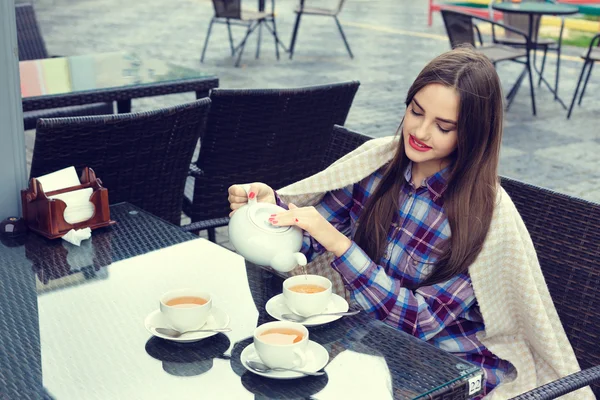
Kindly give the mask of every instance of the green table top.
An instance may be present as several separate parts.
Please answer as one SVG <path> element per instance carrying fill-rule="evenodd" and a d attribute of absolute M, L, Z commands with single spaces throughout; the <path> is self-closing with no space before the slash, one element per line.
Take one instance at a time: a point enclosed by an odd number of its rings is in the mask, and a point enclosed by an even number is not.
<path fill-rule="evenodd" d="M 547 3 L 529 2 L 515 3 L 509 2 L 504 2 L 500 3 L 495 3 L 492 5 L 493 9 L 504 12 L 526 14 L 549 15 L 569 15 L 578 13 L 578 8 L 572 6 L 560 4 Z"/>
<path fill-rule="evenodd" d="M 596 16 L 600 16 L 600 5 L 584 4 L 586 5 L 577 5 L 579 12 L 583 14 Z"/>
<path fill-rule="evenodd" d="M 141 57 L 133 53 L 116 52 L 55 58 L 23 61 L 19 63 L 21 82 L 21 92 L 23 98 L 48 94 L 59 94 L 110 88 L 165 83 L 179 80 L 208 78 L 214 76 L 206 72 L 176 65 L 166 61 Z"/>

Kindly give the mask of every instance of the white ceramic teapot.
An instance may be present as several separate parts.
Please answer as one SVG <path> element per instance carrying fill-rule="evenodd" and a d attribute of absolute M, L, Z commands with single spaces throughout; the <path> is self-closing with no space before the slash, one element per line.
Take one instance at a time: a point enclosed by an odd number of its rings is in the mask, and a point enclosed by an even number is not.
<path fill-rule="evenodd" d="M 252 263 L 264 266 L 269 266 L 280 272 L 288 272 L 299 266 L 307 265 L 307 259 L 300 251 L 303 238 L 303 231 L 295 226 L 274 226 L 269 221 L 270 215 L 285 211 L 282 207 L 269 203 L 260 203 L 255 199 L 249 199 L 247 204 L 238 209 L 231 217 L 228 228 L 230 241 L 238 253 Z M 243 185 L 244 189 L 248 193 L 250 185 Z"/>

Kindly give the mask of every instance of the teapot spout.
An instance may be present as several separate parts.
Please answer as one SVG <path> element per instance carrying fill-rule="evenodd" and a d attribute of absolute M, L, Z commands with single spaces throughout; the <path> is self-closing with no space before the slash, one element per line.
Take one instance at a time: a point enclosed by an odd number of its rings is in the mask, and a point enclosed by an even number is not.
<path fill-rule="evenodd" d="M 297 265 L 301 266 L 305 266 L 307 264 L 307 260 L 305 255 L 304 254 L 300 252 L 297 252 L 293 254 L 293 255 L 297 263 Z"/>
<path fill-rule="evenodd" d="M 277 271 L 282 272 L 290 272 L 299 265 L 303 266 L 307 264 L 307 260 L 304 254 L 299 252 L 294 253 L 281 253 L 276 255 L 271 261 L 271 267 Z"/>

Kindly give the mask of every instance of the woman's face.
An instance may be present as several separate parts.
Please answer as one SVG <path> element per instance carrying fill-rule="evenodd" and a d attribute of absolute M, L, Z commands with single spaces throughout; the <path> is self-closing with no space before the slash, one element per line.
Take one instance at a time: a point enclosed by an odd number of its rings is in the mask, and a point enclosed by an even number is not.
<path fill-rule="evenodd" d="M 412 101 L 407 108 L 403 125 L 403 136 L 405 151 L 408 158 L 431 174 L 435 173 L 449 165 L 451 155 L 457 147 L 457 125 L 460 100 L 459 95 L 455 89 L 435 83 L 426 86 L 416 93 Z"/>

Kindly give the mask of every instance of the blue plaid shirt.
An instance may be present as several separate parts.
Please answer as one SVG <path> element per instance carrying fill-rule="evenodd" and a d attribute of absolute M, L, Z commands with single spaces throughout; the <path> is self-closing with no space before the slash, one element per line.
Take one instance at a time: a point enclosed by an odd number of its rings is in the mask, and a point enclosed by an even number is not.
<path fill-rule="evenodd" d="M 447 187 L 447 168 L 428 178 L 416 189 L 412 183 L 412 163 L 405 172 L 405 183 L 402 187 L 399 200 L 400 210 L 394 215 L 388 235 L 388 244 L 383 257 L 375 262 L 354 242 L 343 255 L 332 262 L 332 267 L 341 274 L 343 280 L 354 300 L 375 317 L 396 328 L 404 331 L 482 367 L 486 377 L 485 394 L 495 387 L 512 367 L 508 362 L 500 359 L 490 352 L 476 337 L 476 333 L 484 330 L 484 324 L 468 273 L 458 275 L 447 281 L 429 286 L 417 287 L 431 271 L 434 263 L 449 243 L 450 228 L 443 206 L 444 202 L 443 195 Z M 356 223 L 368 198 L 382 178 L 381 169 L 358 183 L 326 194 L 316 208 L 332 225 L 352 239 L 356 230 Z M 310 260 L 325 249 L 306 233 L 302 250 Z"/>

